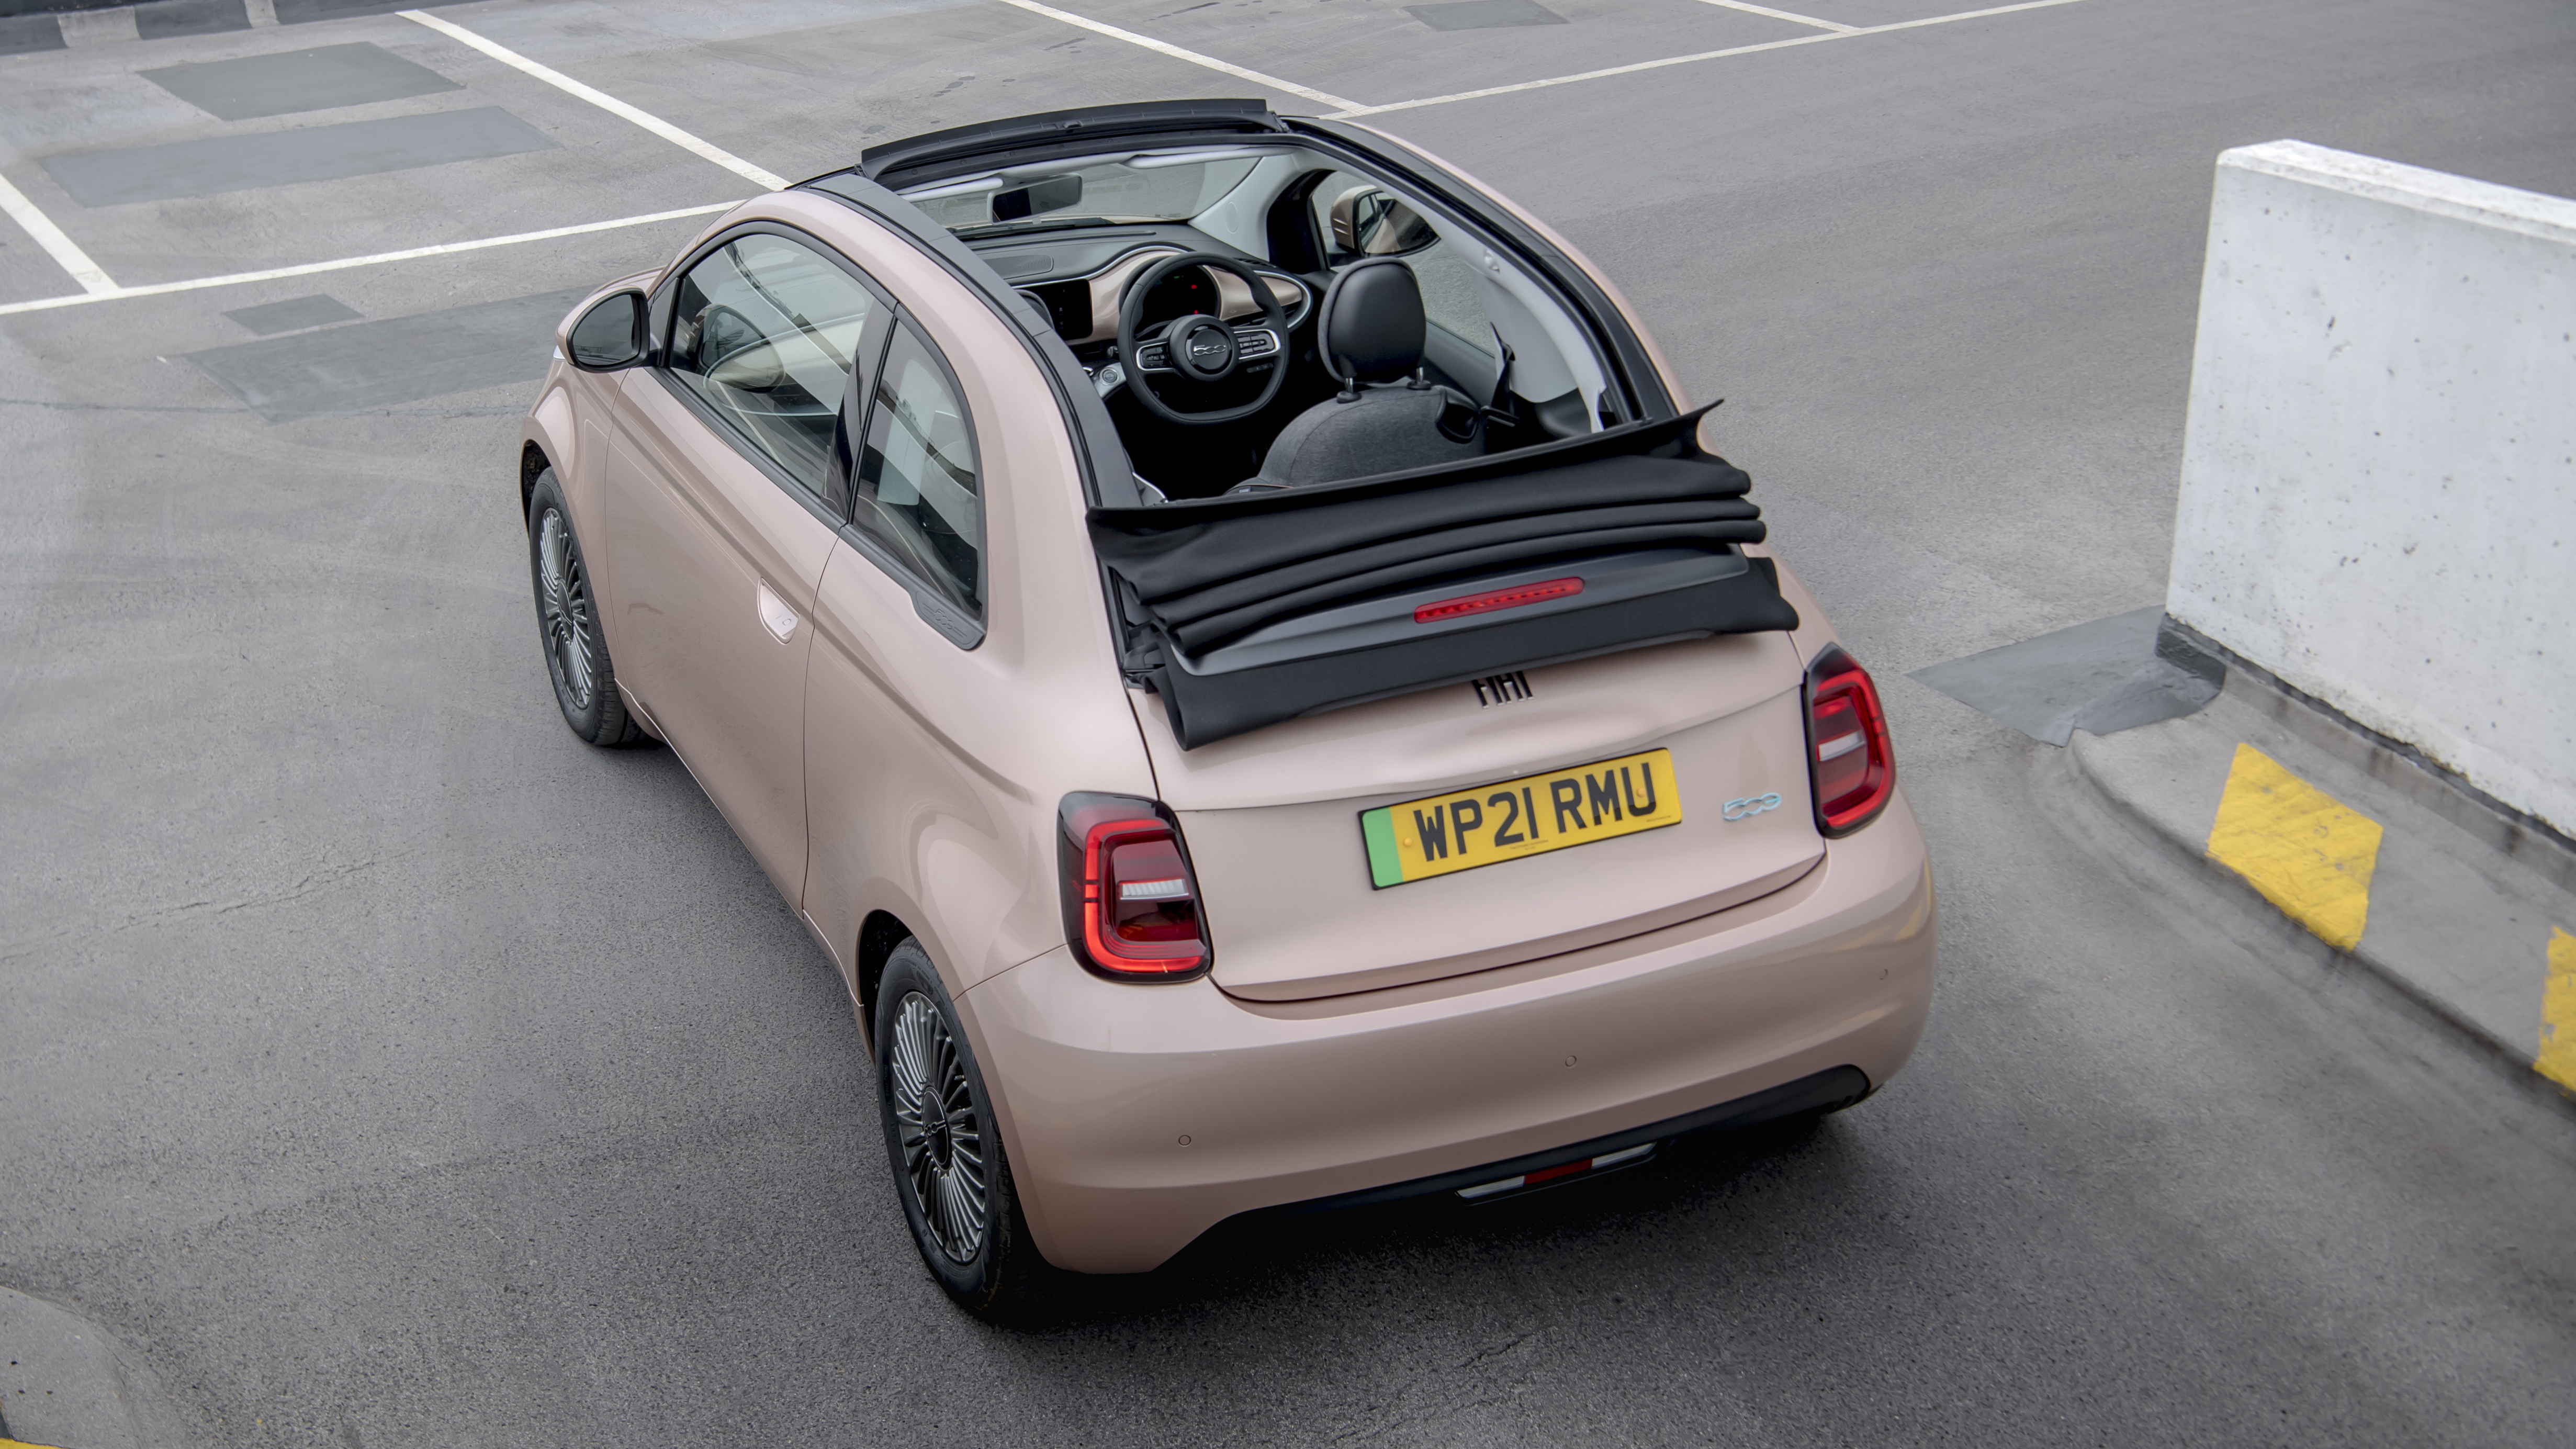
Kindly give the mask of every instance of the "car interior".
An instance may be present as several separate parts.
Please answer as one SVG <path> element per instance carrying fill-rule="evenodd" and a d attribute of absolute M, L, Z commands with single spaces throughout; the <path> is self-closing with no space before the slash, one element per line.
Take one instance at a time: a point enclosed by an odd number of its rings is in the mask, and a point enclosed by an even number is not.
<path fill-rule="evenodd" d="M 1083 365 L 1114 421 L 1148 500 L 1185 500 L 1282 489 L 1435 465 L 1586 434 L 1619 423 L 1602 358 L 1553 292 L 1467 229 L 1346 160 L 1287 143 L 1153 150 L 1056 160 L 922 185 L 900 193 L 978 253 L 1041 312 Z"/>

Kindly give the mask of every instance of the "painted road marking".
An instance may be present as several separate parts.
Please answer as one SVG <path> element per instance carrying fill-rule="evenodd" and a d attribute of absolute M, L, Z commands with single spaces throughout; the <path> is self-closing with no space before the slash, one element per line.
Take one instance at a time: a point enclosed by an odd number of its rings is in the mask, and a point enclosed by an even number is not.
<path fill-rule="evenodd" d="M 626 120 L 770 190 L 785 189 L 790 183 L 784 178 L 752 164 L 649 113 L 532 60 L 449 21 L 416 9 L 397 13 Z"/>
<path fill-rule="evenodd" d="M 1306 99 L 1343 113 L 1361 109 L 1356 102 L 1209 56 L 1031 0 L 1001 0 L 1005 4 L 1184 61 Z"/>
<path fill-rule="evenodd" d="M 0 304 L 0 316 L 107 301 L 258 282 L 610 230 L 726 210 L 735 202 L 308 264 L 135 287 L 120 287 L 10 184 L 0 178 L 0 205 L 84 287 L 84 293 Z M 2072 4 L 2082 0 L 2041 0 L 1870 27 L 1841 30 L 1455 94 L 1368 106 L 1029 0 L 1001 0 L 1024 10 L 1335 108 L 1337 117 L 1372 115 L 1551 87 L 1727 57 Z M 771 190 L 786 186 L 785 180 L 646 113 L 451 23 L 417 10 L 398 13 L 648 129 Z"/>
<path fill-rule="evenodd" d="M 5 177 L 0 177 L 0 211 L 4 211 L 92 297 L 113 294 L 119 289 L 110 277 L 75 243 Z"/>
<path fill-rule="evenodd" d="M 2349 952 L 2358 945 L 2366 924 L 2370 883 L 2383 832 L 2380 824 L 2342 805 L 2247 744 L 2239 744 L 2206 848 L 2209 856 L 2237 871 L 2263 896 L 2327 943 Z"/>
<path fill-rule="evenodd" d="M 1355 107 L 1336 113 L 1335 118 L 1351 118 L 1449 104 L 1596 80 L 1737 56 L 1953 23 L 2077 3 L 2083 0 L 2026 0 L 2020 3 L 1895 23 L 1793 37 L 1775 41 L 1633 63 L 1586 72 L 1374 106 Z"/>
<path fill-rule="evenodd" d="M 2547 973 L 2543 1002 L 2539 1049 L 2533 1068 L 2562 1086 L 2576 1090 L 2576 936 L 2553 926 L 2547 950 Z"/>
<path fill-rule="evenodd" d="M 1861 28 L 1749 3 L 1744 0 L 1701 0 L 1701 3 L 1737 10 L 1838 33 L 1853 33 Z"/>
<path fill-rule="evenodd" d="M 729 210 L 742 203 L 733 201 L 548 229 L 263 270 L 24 301 L 0 305 L 0 316 L 108 301 L 246 284 L 560 238 L 700 216 Z"/>

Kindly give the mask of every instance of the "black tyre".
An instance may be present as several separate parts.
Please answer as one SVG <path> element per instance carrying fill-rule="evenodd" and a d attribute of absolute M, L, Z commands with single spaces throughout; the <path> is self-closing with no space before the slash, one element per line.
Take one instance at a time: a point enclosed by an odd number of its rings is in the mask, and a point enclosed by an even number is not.
<path fill-rule="evenodd" d="M 1050 1274 L 1029 1236 L 986 1085 L 937 971 L 916 941 L 908 938 L 893 951 L 880 980 L 876 1000 L 875 1034 L 881 1117 L 898 1196 L 926 1266 L 954 1302 L 977 1316 L 1004 1322 L 1024 1317 L 1038 1300 Z"/>
<path fill-rule="evenodd" d="M 589 744 L 616 749 L 649 742 L 650 738 L 625 707 L 599 623 L 589 574 L 555 475 L 550 467 L 539 475 L 532 489 L 528 521 L 531 569 L 541 640 L 558 704 L 571 731 Z"/>

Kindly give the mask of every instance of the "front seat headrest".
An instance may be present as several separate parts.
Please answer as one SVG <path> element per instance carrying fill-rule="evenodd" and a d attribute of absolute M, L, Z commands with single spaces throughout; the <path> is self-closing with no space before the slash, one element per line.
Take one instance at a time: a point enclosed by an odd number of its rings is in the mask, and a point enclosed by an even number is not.
<path fill-rule="evenodd" d="M 1418 281 L 1405 262 L 1395 258 L 1376 258 L 1354 264 L 1335 278 L 1319 307 L 1318 339 L 1326 370 L 1348 387 L 1359 383 L 1389 381 L 1409 375 L 1421 364 L 1425 342 L 1425 315 Z"/>

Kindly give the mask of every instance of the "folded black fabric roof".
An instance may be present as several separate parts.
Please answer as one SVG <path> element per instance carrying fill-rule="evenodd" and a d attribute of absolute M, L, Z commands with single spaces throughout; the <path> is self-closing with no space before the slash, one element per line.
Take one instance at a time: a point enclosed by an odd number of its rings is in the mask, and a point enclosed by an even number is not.
<path fill-rule="evenodd" d="M 1472 628 L 1243 668 L 1207 668 L 1207 653 L 1281 621 L 1414 588 L 1566 560 L 1675 548 L 1725 555 L 1766 536 L 1745 472 L 1695 444 L 1700 411 L 1438 468 L 1241 496 L 1090 512 L 1089 527 L 1099 557 L 1130 594 L 1162 646 L 1163 668 L 1152 672 L 1185 748 L 1337 705 L 1572 656 L 1691 636 L 1796 628 L 1796 612 L 1778 596 L 1775 571 L 1762 566 L 1646 598 L 1552 607 L 1540 615 L 1503 610 Z"/>

